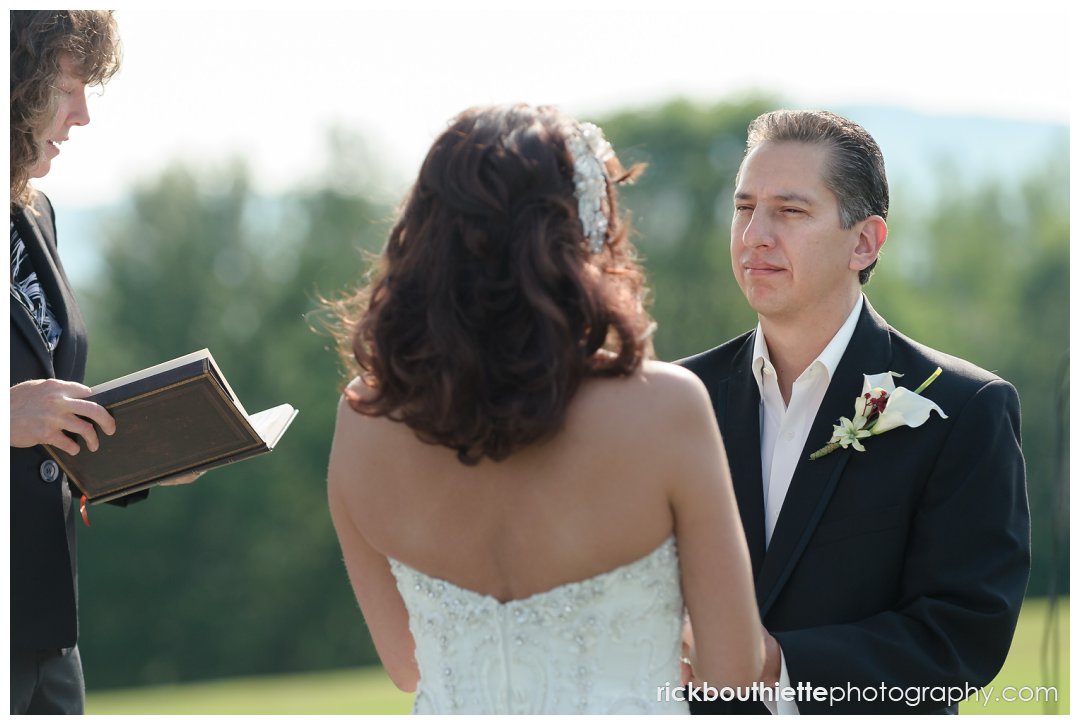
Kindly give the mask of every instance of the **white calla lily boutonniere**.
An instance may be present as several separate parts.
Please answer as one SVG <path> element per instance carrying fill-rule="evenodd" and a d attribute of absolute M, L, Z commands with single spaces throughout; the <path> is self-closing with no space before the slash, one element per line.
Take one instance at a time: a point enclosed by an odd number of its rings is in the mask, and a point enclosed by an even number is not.
<path fill-rule="evenodd" d="M 825 446 L 811 454 L 811 460 L 816 460 L 840 448 L 851 447 L 860 452 L 866 451 L 861 441 L 901 426 L 917 427 L 926 422 L 932 411 L 938 413 L 943 419 L 948 417 L 936 403 L 920 395 L 941 373 L 942 369 L 938 367 L 931 376 L 914 391 L 894 386 L 893 377 L 903 377 L 901 373 L 889 372 L 864 376 L 863 394 L 855 400 L 855 415 L 850 419 L 842 417 L 834 428 L 832 437 Z"/>

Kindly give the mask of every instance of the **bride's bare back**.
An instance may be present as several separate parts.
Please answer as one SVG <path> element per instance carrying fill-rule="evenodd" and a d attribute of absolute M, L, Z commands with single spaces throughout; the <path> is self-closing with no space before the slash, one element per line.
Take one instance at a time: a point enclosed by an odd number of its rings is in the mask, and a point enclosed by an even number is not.
<path fill-rule="evenodd" d="M 673 532 L 677 538 L 685 599 L 695 624 L 700 676 L 712 670 L 714 682 L 753 679 L 760 666 L 754 657 L 733 657 L 734 652 L 754 650 L 760 639 L 745 547 L 720 438 L 704 388 L 693 374 L 665 363 L 648 363 L 630 378 L 585 380 L 570 404 L 565 426 L 548 441 L 526 447 L 503 461 L 466 466 L 446 447 L 422 443 L 405 424 L 360 415 L 342 401 L 331 457 L 329 477 L 331 508 L 353 584 L 383 661 L 400 686 L 416 684 L 407 616 L 389 570 L 388 556 L 424 573 L 503 601 L 521 599 L 569 582 L 586 579 L 636 560 L 656 549 Z M 365 395 L 357 380 L 353 390 Z"/>

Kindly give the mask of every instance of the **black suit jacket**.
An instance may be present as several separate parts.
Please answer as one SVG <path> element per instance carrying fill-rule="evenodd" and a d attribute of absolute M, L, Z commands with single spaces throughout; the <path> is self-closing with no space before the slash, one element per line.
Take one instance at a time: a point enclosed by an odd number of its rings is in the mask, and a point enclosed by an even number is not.
<path fill-rule="evenodd" d="M 48 470 L 43 476 L 42 465 L 50 459 L 43 447 L 10 448 L 11 546 L 11 647 L 17 649 L 57 649 L 75 646 L 78 634 L 77 613 L 77 569 L 75 519 L 78 502 L 62 474 L 49 482 Z M 37 213 L 25 208 L 13 214 L 11 218 L 25 244 L 28 255 L 63 334 L 51 356 L 29 313 L 15 295 L 10 293 L 10 386 L 32 379 L 52 378 L 83 382 L 87 352 L 85 324 L 57 254 L 54 211 L 48 199 L 38 192 L 31 206 Z M 122 505 L 145 497 L 145 491 L 123 500 Z"/>
<path fill-rule="evenodd" d="M 801 713 L 884 712 L 957 712 L 956 703 L 925 701 L 913 706 L 880 698 L 880 687 L 984 686 L 997 674 L 1007 655 L 1027 583 L 1030 566 L 1030 529 L 1017 393 L 1009 383 L 969 363 L 918 344 L 895 331 L 864 301 L 863 312 L 816 415 L 766 552 L 760 444 L 759 392 L 751 370 L 754 331 L 681 362 L 707 386 L 727 450 L 737 500 L 750 552 L 761 618 L 782 648 L 792 686 L 877 688 L 877 701 L 797 702 Z M 923 394 L 944 409 L 946 420 L 933 413 L 920 428 L 901 427 L 863 441 L 865 452 L 841 449 L 813 462 L 808 456 L 827 442 L 840 416 L 853 417 L 855 399 L 862 394 L 863 375 L 892 371 L 905 375 L 897 384 L 914 389 L 939 366 L 944 372 Z M 765 712 L 761 705 L 694 707 L 695 712 Z"/>

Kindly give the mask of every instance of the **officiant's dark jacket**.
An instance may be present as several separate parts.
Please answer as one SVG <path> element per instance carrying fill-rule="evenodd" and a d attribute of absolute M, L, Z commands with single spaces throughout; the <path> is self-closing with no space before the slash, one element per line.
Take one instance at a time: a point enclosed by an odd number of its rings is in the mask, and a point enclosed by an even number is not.
<path fill-rule="evenodd" d="M 53 650 L 73 647 L 77 640 L 77 568 L 75 526 L 78 504 L 65 477 L 42 447 L 10 448 L 11 552 L 11 646 L 13 650 Z M 51 355 L 28 312 L 14 294 L 10 293 L 10 386 L 32 379 L 54 378 L 82 383 L 87 355 L 86 327 L 57 254 L 53 208 L 46 197 L 39 192 L 31 205 L 38 213 L 22 208 L 11 217 L 26 247 L 27 253 L 63 334 Z M 145 497 L 145 492 L 121 500 L 121 506 Z"/>
<path fill-rule="evenodd" d="M 751 558 L 761 618 L 782 648 L 792 686 L 876 688 L 878 701 L 797 702 L 801 713 L 956 712 L 958 705 L 924 701 L 915 707 L 881 698 L 881 687 L 984 686 L 997 674 L 1007 655 L 1028 580 L 1030 565 L 1030 529 L 1017 393 L 1011 384 L 969 363 L 918 344 L 892 329 L 867 302 L 810 430 L 767 550 L 765 546 L 758 389 L 751 370 L 755 331 L 681 362 L 707 386 L 724 440 Z M 920 428 L 901 427 L 864 440 L 865 453 L 843 448 L 812 462 L 809 455 L 828 441 L 840 416 L 851 418 L 866 374 L 901 372 L 897 385 L 914 389 L 939 366 L 944 372 L 922 394 L 942 407 L 947 420 L 934 413 Z M 761 705 L 694 705 L 693 712 L 766 712 Z"/>

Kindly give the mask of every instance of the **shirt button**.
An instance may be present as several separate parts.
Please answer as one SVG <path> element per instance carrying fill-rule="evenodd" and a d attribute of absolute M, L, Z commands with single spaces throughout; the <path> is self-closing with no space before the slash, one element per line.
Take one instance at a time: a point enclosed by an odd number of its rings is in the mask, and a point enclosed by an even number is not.
<path fill-rule="evenodd" d="M 794 436 L 794 432 L 790 431 L 789 431 L 784 435 L 785 439 L 789 441 L 793 440 Z"/>
<path fill-rule="evenodd" d="M 53 483 L 59 478 L 60 472 L 58 464 L 52 460 L 46 460 L 41 465 L 39 469 L 39 473 L 42 480 L 47 483 Z"/>

